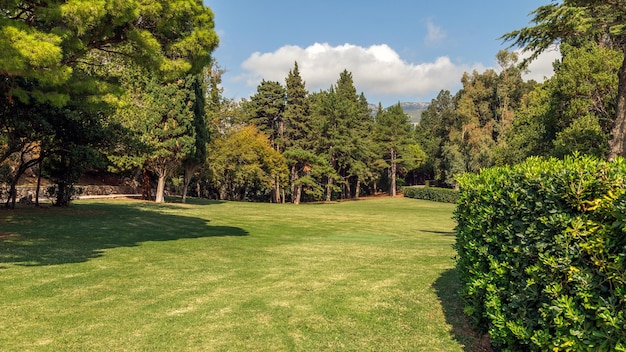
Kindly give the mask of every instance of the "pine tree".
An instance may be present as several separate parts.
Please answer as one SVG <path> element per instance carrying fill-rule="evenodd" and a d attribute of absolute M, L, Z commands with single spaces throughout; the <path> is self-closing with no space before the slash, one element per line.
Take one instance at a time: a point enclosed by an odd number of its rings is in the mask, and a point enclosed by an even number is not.
<path fill-rule="evenodd" d="M 312 153 L 313 143 L 313 134 L 312 118 L 310 111 L 308 93 L 305 88 L 305 84 L 300 75 L 297 62 L 296 62 L 293 69 L 289 71 L 286 81 L 286 102 L 284 116 L 285 125 L 284 142 L 284 155 L 286 156 L 290 170 L 290 191 L 292 203 L 299 204 L 301 200 L 302 194 L 303 183 L 300 179 L 311 174 L 311 169 L 314 164 L 315 155 Z"/>
<path fill-rule="evenodd" d="M 260 130 L 267 135 L 273 148 L 278 152 L 283 152 L 285 145 L 285 128 L 284 113 L 286 101 L 286 93 L 285 89 L 279 82 L 263 80 L 257 88 L 257 93 L 251 99 L 247 107 L 251 118 L 251 122 Z M 277 178 L 274 182 L 272 202 L 281 203 L 281 188 L 280 182 Z"/>

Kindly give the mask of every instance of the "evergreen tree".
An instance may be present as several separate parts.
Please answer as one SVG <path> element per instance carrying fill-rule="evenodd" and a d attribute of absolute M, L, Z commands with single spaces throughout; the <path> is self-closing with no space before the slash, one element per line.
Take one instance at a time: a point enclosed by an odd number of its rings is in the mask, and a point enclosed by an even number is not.
<path fill-rule="evenodd" d="M 506 159 L 511 163 L 519 162 L 532 155 L 543 155 L 562 156 L 575 151 L 600 157 L 606 157 L 609 153 L 607 142 L 611 132 L 616 107 L 614 97 L 617 93 L 618 82 L 616 73 L 621 63 L 622 57 L 621 52 L 592 43 L 587 43 L 576 47 L 566 44 L 561 45 L 563 57 L 561 61 L 555 64 L 555 75 L 534 89 L 525 100 L 525 104 L 516 112 L 517 117 L 507 138 L 508 148 L 504 149 Z"/>
<path fill-rule="evenodd" d="M 193 110 L 192 134 L 194 138 L 194 142 L 193 146 L 182 162 L 183 170 L 183 180 L 182 203 L 185 203 L 189 185 L 192 177 L 199 167 L 206 163 L 207 151 L 207 145 L 209 137 L 208 132 L 208 125 L 206 120 L 205 99 L 205 87 L 202 73 L 192 78 L 191 87 L 193 94 L 193 101 L 192 112 Z"/>
<path fill-rule="evenodd" d="M 257 88 L 257 93 L 252 96 L 247 108 L 251 117 L 251 122 L 255 124 L 259 130 L 267 134 L 273 148 L 278 152 L 283 152 L 285 144 L 285 128 L 284 113 L 286 101 L 286 92 L 284 87 L 278 82 L 263 80 Z M 281 203 L 281 184 L 277 178 L 274 182 L 272 202 Z"/>
<path fill-rule="evenodd" d="M 292 203 L 299 204 L 301 200 L 304 183 L 300 178 L 310 176 L 312 167 L 315 163 L 315 156 L 312 152 L 313 148 L 313 132 L 312 117 L 310 113 L 310 104 L 307 92 L 305 88 L 305 84 L 300 75 L 297 62 L 296 62 L 293 69 L 289 71 L 286 81 L 286 102 L 284 114 L 285 127 L 284 140 L 285 149 L 284 153 L 290 168 L 290 191 Z"/>
<path fill-rule="evenodd" d="M 33 98 L 60 106 L 68 102 L 68 89 L 84 90 L 93 78 L 81 76 L 80 66 L 84 64 L 99 65 L 106 63 L 109 56 L 114 55 L 131 59 L 133 63 L 170 77 L 177 77 L 190 70 L 197 73 L 210 61 L 210 53 L 216 48 L 218 41 L 214 28 L 212 11 L 197 0 L 158 0 L 146 2 L 137 0 L 117 1 L 0 1 L 0 49 L 4 56 L 0 63 L 0 74 L 3 78 L 0 85 L 0 94 L 17 98 L 25 102 Z M 23 85 L 24 81 L 36 81 L 37 85 Z"/>
<path fill-rule="evenodd" d="M 455 126 L 457 120 L 456 106 L 452 94 L 446 90 L 442 90 L 435 99 L 431 101 L 426 110 L 422 112 L 420 122 L 416 128 L 416 137 L 428 157 L 421 168 L 428 180 L 444 180 L 444 177 L 443 146 L 450 141 L 449 134 L 450 130 Z"/>
<path fill-rule="evenodd" d="M 389 196 L 396 196 L 397 192 L 397 179 L 399 165 L 403 159 L 408 160 L 418 156 L 408 154 L 411 149 L 408 146 L 413 144 L 411 126 L 408 115 L 404 112 L 399 102 L 381 113 L 377 114 L 376 127 L 376 132 L 377 138 L 385 150 L 385 154 L 389 167 L 389 177 L 390 181 L 389 192 Z"/>
<path fill-rule="evenodd" d="M 626 4 L 621 0 L 566 0 L 561 2 L 555 2 L 539 7 L 533 11 L 534 16 L 533 21 L 534 25 L 507 33 L 502 38 L 533 52 L 530 59 L 534 59 L 542 52 L 551 47 L 554 43 L 561 42 L 577 45 L 585 42 L 592 41 L 602 46 L 608 46 L 616 49 L 622 53 L 622 63 L 617 72 L 618 83 L 616 106 L 611 132 L 609 159 L 613 159 L 617 156 L 626 156 L 626 10 Z"/>

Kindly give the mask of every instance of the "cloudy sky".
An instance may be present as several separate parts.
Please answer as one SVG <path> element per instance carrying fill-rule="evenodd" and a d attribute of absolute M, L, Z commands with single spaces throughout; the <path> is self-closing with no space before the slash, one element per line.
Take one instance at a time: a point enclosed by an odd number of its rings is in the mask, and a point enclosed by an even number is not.
<path fill-rule="evenodd" d="M 223 77 L 224 95 L 229 98 L 247 98 L 255 93 L 256 88 L 262 79 L 283 82 L 296 61 L 308 91 L 326 90 L 335 83 L 344 69 L 351 71 L 358 93 L 363 92 L 370 103 L 388 106 L 400 101 L 429 102 L 444 88 L 455 94 L 460 88 L 460 78 L 464 72 L 483 71 L 489 68 L 499 69 L 495 58 L 498 51 L 510 46 L 499 39 L 504 33 L 530 25 L 530 12 L 551 0 L 394 0 L 378 1 L 318 0 L 314 1 L 282 0 L 203 0 L 215 13 L 216 29 L 220 38 L 220 46 L 214 53 L 214 57 L 226 72 Z M 545 54 L 533 64 L 527 78 L 540 80 L 552 74 L 552 63 L 559 55 L 553 51 Z"/>

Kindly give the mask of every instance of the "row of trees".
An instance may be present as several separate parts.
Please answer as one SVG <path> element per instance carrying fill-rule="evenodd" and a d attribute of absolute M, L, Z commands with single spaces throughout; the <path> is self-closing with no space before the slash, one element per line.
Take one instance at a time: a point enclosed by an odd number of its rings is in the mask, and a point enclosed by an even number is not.
<path fill-rule="evenodd" d="M 374 114 L 363 94 L 357 94 L 351 73 L 346 70 L 340 73 L 338 81 L 327 90 L 313 93 L 307 92 L 296 62 L 285 80 L 285 85 L 275 81 L 262 81 L 251 98 L 237 103 L 219 99 L 208 105 L 217 107 L 209 152 L 206 178 L 209 184 L 207 192 L 223 199 L 268 200 L 274 202 L 293 202 L 355 198 L 365 194 L 371 194 L 382 188 L 394 196 L 397 189 L 397 179 L 418 166 L 426 158 L 417 142 L 411 123 L 399 104 L 388 109 L 379 108 Z"/>
<path fill-rule="evenodd" d="M 270 146 L 285 157 L 289 171 L 289 192 L 296 203 L 304 193 L 309 199 L 326 199 L 358 196 L 364 184 L 367 191 L 375 190 L 381 182 L 388 184 L 392 195 L 396 188 L 394 183 L 398 164 L 404 173 L 411 170 L 423 180 L 434 180 L 443 185 L 455 187 L 457 175 L 497 165 L 516 164 L 531 156 L 550 156 L 561 157 L 573 153 L 581 153 L 609 159 L 626 155 L 626 38 L 626 4 L 622 1 L 568 0 L 541 6 L 533 12 L 533 26 L 507 33 L 502 38 L 532 52 L 531 60 L 543 51 L 558 45 L 563 59 L 554 63 L 555 75 L 541 84 L 521 78 L 529 60 L 520 62 L 517 54 L 504 50 L 496 55 L 501 70 L 466 73 L 461 77 L 462 89 L 453 95 L 448 91 L 442 91 L 423 114 L 421 122 L 413 131 L 408 125 L 399 105 L 368 115 L 364 96 L 356 96 L 348 72 L 341 73 L 338 83 L 327 91 L 307 94 L 297 75 L 297 66 L 286 79 L 286 93 L 278 82 L 263 82 L 255 96 L 243 104 L 245 120 L 269 136 Z M 274 201 L 279 201 L 284 177 L 269 177 Z"/>
<path fill-rule="evenodd" d="M 146 197 L 150 197 L 152 176 L 157 181 L 156 201 L 163 202 L 167 179 L 175 181 L 182 193 L 224 199 L 294 202 L 354 198 L 384 189 L 394 196 L 402 177 L 410 174 L 454 187 L 456 175 L 496 165 L 516 163 L 532 155 L 562 156 L 577 151 L 610 158 L 625 152 L 619 147 L 623 132 L 620 115 L 625 111 L 624 36 L 613 2 L 566 1 L 540 7 L 535 13 L 536 26 L 509 33 L 503 37 L 540 52 L 560 38 L 563 60 L 555 64 L 556 75 L 542 84 L 522 80 L 524 63 L 508 50 L 496 55 L 502 70 L 467 73 L 460 79 L 464 87 L 454 95 L 444 90 L 433 100 L 415 129 L 399 105 L 371 110 L 364 95 L 357 93 L 350 71 L 342 71 L 336 83 L 324 91 L 307 92 L 296 62 L 283 83 L 263 80 L 251 98 L 237 102 L 224 98 L 220 87 L 222 71 L 209 55 L 219 42 L 213 30 L 213 13 L 198 0 L 104 1 L 89 6 L 81 0 L 60 2 L 12 1 L 0 4 L 0 47 L 6 54 L 0 65 L 0 171 L 14 205 L 16 183 L 23 172 L 34 166 L 54 182 L 58 205 L 67 204 L 78 176 L 87 169 L 106 169 L 142 180 Z"/>
<path fill-rule="evenodd" d="M 531 156 L 548 156 L 561 157 L 573 153 L 589 154 L 605 159 L 626 156 L 624 146 L 626 110 L 626 32 L 624 23 L 626 4 L 622 1 L 564 1 L 539 7 L 534 13 L 534 26 L 508 33 L 503 38 L 523 46 L 537 54 L 558 44 L 563 58 L 554 64 L 555 75 L 543 83 L 524 82 L 521 75 L 527 62 L 518 63 L 516 55 L 503 50 L 497 57 L 502 69 L 499 74 L 492 70 L 464 74 L 461 80 L 464 87 L 454 95 L 447 91 L 442 91 L 423 115 L 418 131 L 428 158 L 421 171 L 433 178 L 452 186 L 456 185 L 455 175 L 497 165 L 516 164 Z"/>

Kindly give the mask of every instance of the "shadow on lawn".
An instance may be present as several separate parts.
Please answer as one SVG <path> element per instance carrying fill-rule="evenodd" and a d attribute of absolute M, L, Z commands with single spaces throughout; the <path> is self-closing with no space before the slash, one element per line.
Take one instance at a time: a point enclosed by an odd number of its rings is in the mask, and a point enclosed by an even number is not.
<path fill-rule="evenodd" d="M 426 230 L 419 230 L 419 231 L 427 233 L 437 234 L 447 236 L 456 236 L 456 232 L 454 231 L 444 231 Z"/>
<path fill-rule="evenodd" d="M 224 226 L 211 226 L 207 219 L 163 212 L 158 210 L 176 209 L 182 213 L 185 210 L 173 205 L 159 205 L 143 202 L 117 204 L 113 202 L 74 205 L 69 208 L 55 208 L 51 207 L 20 209 L 11 211 L 0 211 L 0 264 L 7 263 L 29 266 L 62 264 L 83 262 L 102 256 L 104 250 L 109 248 L 137 246 L 143 242 L 156 241 L 169 241 L 198 238 L 224 236 L 247 236 L 247 232 L 240 228 Z"/>
<path fill-rule="evenodd" d="M 492 352 L 493 349 L 489 341 L 488 335 L 481 335 L 472 329 L 469 320 L 463 311 L 463 304 L 461 299 L 458 295 L 460 288 L 460 283 L 456 269 L 448 269 L 433 283 L 433 287 L 438 296 L 442 306 L 447 323 L 452 326 L 451 335 L 464 347 L 464 351 L 469 352 Z"/>

